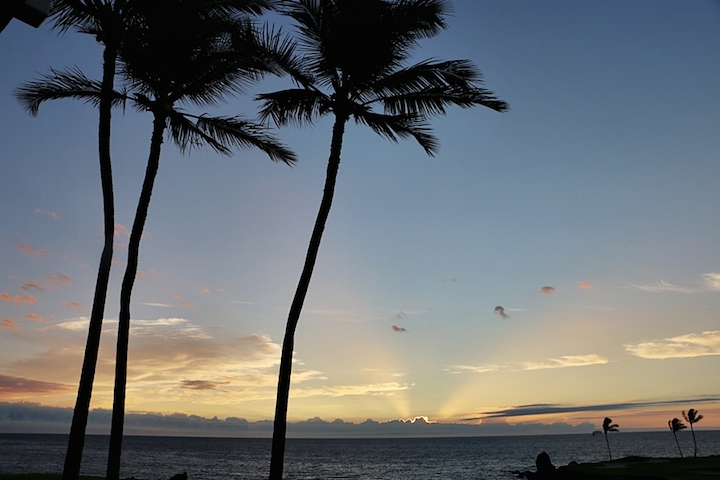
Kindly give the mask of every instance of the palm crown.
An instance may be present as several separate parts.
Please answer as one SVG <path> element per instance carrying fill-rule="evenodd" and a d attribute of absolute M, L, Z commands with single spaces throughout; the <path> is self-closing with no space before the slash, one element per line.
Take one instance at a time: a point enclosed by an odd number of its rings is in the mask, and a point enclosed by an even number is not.
<path fill-rule="evenodd" d="M 317 117 L 331 112 L 343 119 L 353 117 L 355 121 L 367 125 L 377 133 L 393 141 L 399 138 L 414 137 L 430 155 L 435 154 L 439 145 L 427 126 L 428 116 L 445 113 L 446 106 L 455 105 L 463 107 L 482 105 L 498 111 L 506 111 L 509 106 L 482 87 L 482 77 L 472 63 L 466 60 L 443 61 L 427 60 L 408 67 L 402 66 L 419 39 L 436 35 L 444 26 L 445 2 L 438 0 L 408 1 L 362 0 L 302 0 L 298 2 L 285 2 L 285 13 L 296 21 L 300 35 L 298 48 L 302 55 L 302 60 L 293 64 L 289 70 L 298 84 L 303 87 L 259 95 L 263 103 L 261 118 L 271 118 L 279 125 L 295 122 L 313 122 Z"/>

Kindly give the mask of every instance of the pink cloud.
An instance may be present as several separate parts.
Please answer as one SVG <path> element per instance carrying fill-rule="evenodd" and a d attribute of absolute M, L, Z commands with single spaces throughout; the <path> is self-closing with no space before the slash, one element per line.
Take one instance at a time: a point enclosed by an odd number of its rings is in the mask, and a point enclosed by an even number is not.
<path fill-rule="evenodd" d="M 209 288 L 205 287 L 204 286 L 202 290 L 204 294 L 205 293 L 210 293 L 210 292 Z"/>
<path fill-rule="evenodd" d="M 18 245 L 20 250 L 29 255 L 34 256 L 43 256 L 49 253 L 47 250 L 37 248 L 29 244 L 26 243 Z"/>
<path fill-rule="evenodd" d="M 586 282 L 578 282 L 577 284 L 578 288 L 583 289 L 592 289 L 595 287 L 591 284 Z"/>
<path fill-rule="evenodd" d="M 171 294 L 170 297 L 176 300 L 181 301 L 183 300 L 183 297 L 180 295 L 178 294 Z"/>
<path fill-rule="evenodd" d="M 46 320 L 42 317 L 36 314 L 32 313 L 27 316 L 26 319 L 30 321 L 36 321 L 40 323 L 46 323 Z"/>
<path fill-rule="evenodd" d="M 6 292 L 2 292 L 4 293 L 0 293 L 0 300 L 7 302 L 14 303 L 35 303 L 37 300 L 35 296 L 29 295 L 17 295 L 13 297 Z"/>
<path fill-rule="evenodd" d="M 19 328 L 19 326 L 13 319 L 9 318 L 3 318 L 0 323 L 0 328 L 4 328 L 15 329 Z"/>
<path fill-rule="evenodd" d="M 221 288 L 219 288 L 218 287 L 217 292 L 221 293 L 225 293 L 225 290 Z"/>
<path fill-rule="evenodd" d="M 54 393 L 60 391 L 67 390 L 72 387 L 62 384 L 35 380 L 27 378 L 9 376 L 0 374 L 0 395 L 3 397 L 8 397 L 14 394 L 31 394 Z"/>
<path fill-rule="evenodd" d="M 114 232 L 114 236 L 117 237 L 124 236 L 129 237 L 131 232 L 128 228 L 118 223 L 115 224 Z"/>
<path fill-rule="evenodd" d="M 550 295 L 554 293 L 555 292 L 555 288 L 550 286 L 544 286 L 540 289 L 540 293 L 546 295 Z"/>
<path fill-rule="evenodd" d="M 146 279 L 149 277 L 148 274 L 143 271 L 139 271 L 136 276 L 137 278 L 142 279 Z"/>
<path fill-rule="evenodd" d="M 51 211 L 47 211 L 39 209 L 35 209 L 33 213 L 44 215 L 52 218 L 56 220 L 60 220 L 60 218 L 55 212 Z"/>
<path fill-rule="evenodd" d="M 197 307 L 193 304 L 183 304 L 185 305 L 181 305 L 180 308 L 185 309 L 194 309 Z"/>
<path fill-rule="evenodd" d="M 395 326 L 397 325 L 392 325 L 390 329 L 394 332 L 400 333 L 401 332 L 407 332 L 407 329 L 403 327 Z"/>
<path fill-rule="evenodd" d="M 68 302 L 63 300 L 62 305 L 72 308 L 83 310 L 87 309 L 88 307 L 83 305 L 76 301 Z"/>

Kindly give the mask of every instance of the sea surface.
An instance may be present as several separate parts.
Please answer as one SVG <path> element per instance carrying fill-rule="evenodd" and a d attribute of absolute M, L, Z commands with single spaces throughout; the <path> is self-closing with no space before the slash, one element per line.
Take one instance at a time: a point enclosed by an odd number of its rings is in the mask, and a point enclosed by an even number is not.
<path fill-rule="evenodd" d="M 567 435 L 443 438 L 325 439 L 287 439 L 285 479 L 430 480 L 446 479 L 459 480 L 505 480 L 517 478 L 511 471 L 534 470 L 534 461 L 538 453 L 546 451 L 555 465 L 563 465 L 572 461 L 593 462 L 607 459 L 607 449 L 603 435 Z M 152 437 L 129 436 L 124 438 L 121 476 L 155 480 L 167 480 L 174 474 L 187 472 L 189 480 L 259 480 L 268 478 L 271 439 Z M 67 441 L 67 435 L 13 434 L 0 434 L 0 474 L 19 473 L 61 473 Z M 677 457 L 679 453 L 671 433 L 667 432 L 610 433 L 610 444 L 614 459 L 632 455 L 663 457 Z M 104 476 L 109 436 L 87 436 L 81 474 Z M 696 432 L 699 455 L 720 455 L 720 431 L 701 431 Z M 692 455 L 692 437 L 684 431 L 679 435 L 685 455 Z"/>

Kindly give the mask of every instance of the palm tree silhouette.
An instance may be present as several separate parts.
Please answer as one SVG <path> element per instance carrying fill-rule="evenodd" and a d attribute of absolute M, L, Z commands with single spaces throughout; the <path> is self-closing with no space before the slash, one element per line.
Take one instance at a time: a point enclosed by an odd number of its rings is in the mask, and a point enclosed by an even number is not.
<path fill-rule="evenodd" d="M 178 108 L 177 104 L 189 104 L 204 107 L 215 104 L 230 92 L 241 92 L 243 87 L 274 68 L 267 63 L 269 56 L 256 28 L 245 18 L 236 18 L 216 9 L 217 0 L 153 0 L 153 2 L 140 2 L 137 6 L 139 20 L 120 49 L 121 70 L 130 92 L 126 97 L 138 110 L 153 113 L 153 126 L 147 168 L 129 240 L 127 265 L 121 286 L 119 322 L 115 370 L 115 383 L 107 480 L 119 480 L 119 473 L 124 417 L 131 297 L 138 266 L 140 241 L 146 220 L 154 183 L 158 170 L 162 143 L 166 130 L 182 151 L 206 144 L 220 154 L 230 154 L 229 146 L 259 148 L 273 160 L 289 164 L 295 161 L 295 155 L 269 134 L 266 127 L 237 117 L 214 117 L 190 114 Z M 245 1 L 245 6 L 257 6 L 257 2 Z"/>
<path fill-rule="evenodd" d="M 612 461 L 612 457 L 609 442 L 608 436 L 608 432 L 615 432 L 619 431 L 617 424 L 612 424 L 612 420 L 606 416 L 603 422 L 603 430 L 605 437 L 610 461 Z"/>
<path fill-rule="evenodd" d="M 681 423 L 683 422 L 677 418 L 673 418 L 672 420 L 668 421 L 668 425 L 674 436 L 681 458 L 683 458 L 683 456 L 677 437 L 676 433 L 681 430 L 687 428 L 685 424 Z"/>
<path fill-rule="evenodd" d="M 102 82 L 91 82 L 77 69 L 64 72 L 53 70 L 41 80 L 27 83 L 19 88 L 16 95 L 32 114 L 36 115 L 40 106 L 44 101 L 63 98 L 75 98 L 91 102 L 99 108 L 98 146 L 104 217 L 104 245 L 99 264 L 83 362 L 71 426 L 62 480 L 76 480 L 79 476 L 82 454 L 97 361 L 108 285 L 113 255 L 114 217 L 114 199 L 110 145 L 111 141 L 111 109 L 115 101 L 114 84 L 117 55 L 132 9 L 126 0 L 55 0 L 50 13 L 55 27 L 64 33 L 71 28 L 85 34 L 94 35 L 103 46 Z"/>
<path fill-rule="evenodd" d="M 301 0 L 285 3 L 283 13 L 295 20 L 302 59 L 291 73 L 299 87 L 257 96 L 263 103 L 261 119 L 271 119 L 279 126 L 293 122 L 310 124 L 319 117 L 330 114 L 335 116 L 323 195 L 309 244 L 303 268 L 288 316 L 281 357 L 273 434 L 270 480 L 282 479 L 287 415 L 295 332 L 308 289 L 334 193 L 346 123 L 351 118 L 370 127 L 374 132 L 392 141 L 413 137 L 430 156 L 438 150 L 438 142 L 430 131 L 427 121 L 431 116 L 445 113 L 446 106 L 455 105 L 466 107 L 482 105 L 501 112 L 508 109 L 508 105 L 483 88 L 480 74 L 472 63 L 466 60 L 444 61 L 427 60 L 411 66 L 402 65 L 419 39 L 435 36 L 445 26 L 446 0 Z M 384 110 L 377 113 L 376 106 Z"/>
<path fill-rule="evenodd" d="M 697 444 L 694 432 L 693 424 L 698 422 L 704 417 L 696 410 L 691 408 L 686 412 L 682 410 L 682 415 L 689 424 L 693 438 L 694 446 L 694 457 L 697 457 Z"/>

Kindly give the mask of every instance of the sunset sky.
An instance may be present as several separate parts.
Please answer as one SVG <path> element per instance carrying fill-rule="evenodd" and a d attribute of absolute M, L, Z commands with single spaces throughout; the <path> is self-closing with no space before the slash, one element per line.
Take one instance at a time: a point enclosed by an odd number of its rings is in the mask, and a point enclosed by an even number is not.
<path fill-rule="evenodd" d="M 354 124 L 348 124 L 334 204 L 296 338 L 289 420 L 385 421 L 423 416 L 438 422 L 533 422 L 600 423 L 608 415 L 623 428 L 665 428 L 668 420 L 693 407 L 706 416 L 698 426 L 720 428 L 720 3 L 716 1 L 455 1 L 447 30 L 417 48 L 414 59 L 472 59 L 483 72 L 487 87 L 512 106 L 505 115 L 481 108 L 451 111 L 431 123 L 442 147 L 433 159 L 411 140 L 395 145 Z M 258 150 L 238 151 L 230 158 L 203 149 L 184 156 L 166 140 L 140 254 L 140 272 L 133 299 L 127 410 L 266 420 L 273 417 L 277 370 L 285 322 L 322 192 L 332 124 L 327 119 L 310 128 L 285 128 L 276 132 L 300 157 L 295 168 L 273 163 Z M 13 20 L 0 37 L 0 403 L 34 402 L 47 407 L 73 406 L 102 241 L 102 210 L 97 152 L 97 112 L 92 106 L 69 100 L 46 103 L 32 118 L 12 95 L 15 88 L 53 69 L 77 66 L 92 78 L 100 77 L 101 47 L 93 38 L 70 32 L 60 37 L 47 23 L 37 30 Z M 152 118 L 129 109 L 114 111 L 112 147 L 117 212 L 116 245 L 92 408 L 110 408 L 120 283 L 126 261 L 128 236 L 147 158 Z M 251 94 L 287 87 L 287 80 L 269 79 L 209 113 L 257 115 Z"/>

